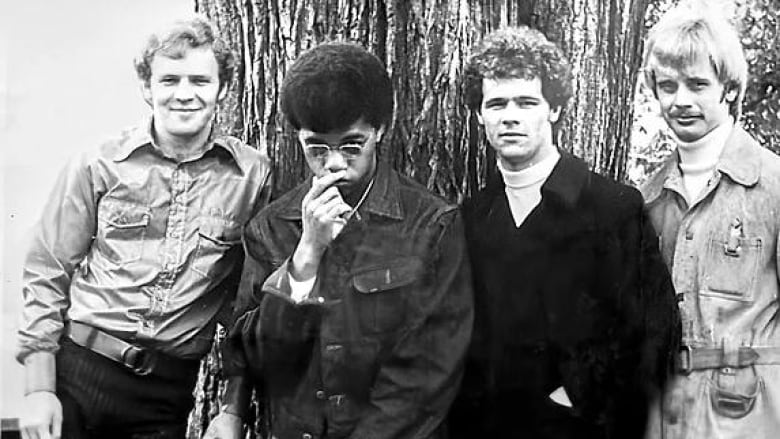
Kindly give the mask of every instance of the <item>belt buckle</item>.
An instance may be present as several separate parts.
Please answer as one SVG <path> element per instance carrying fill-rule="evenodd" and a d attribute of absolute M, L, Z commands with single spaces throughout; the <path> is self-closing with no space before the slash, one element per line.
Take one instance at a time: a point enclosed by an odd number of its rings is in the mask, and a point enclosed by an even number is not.
<path fill-rule="evenodd" d="M 144 376 L 150 374 L 154 366 L 154 360 L 152 355 L 145 349 L 131 345 L 123 350 L 121 356 L 121 362 L 139 376 Z"/>
<path fill-rule="evenodd" d="M 693 348 L 688 345 L 683 345 L 679 353 L 680 357 L 680 371 L 686 375 L 691 373 L 693 369 Z"/>

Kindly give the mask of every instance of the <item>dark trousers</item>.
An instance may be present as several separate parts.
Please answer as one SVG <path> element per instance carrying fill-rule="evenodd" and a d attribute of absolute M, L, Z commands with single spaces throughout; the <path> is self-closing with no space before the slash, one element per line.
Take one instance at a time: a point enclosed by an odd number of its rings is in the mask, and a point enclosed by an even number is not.
<path fill-rule="evenodd" d="M 140 376 L 125 366 L 78 345 L 65 337 L 56 358 L 57 370 L 57 395 L 63 407 L 62 439 L 126 438 L 131 439 L 184 439 L 186 434 L 188 415 L 195 403 L 192 393 L 197 375 L 197 366 L 191 370 L 182 370 L 181 377 L 174 380 L 159 377 L 152 374 Z"/>

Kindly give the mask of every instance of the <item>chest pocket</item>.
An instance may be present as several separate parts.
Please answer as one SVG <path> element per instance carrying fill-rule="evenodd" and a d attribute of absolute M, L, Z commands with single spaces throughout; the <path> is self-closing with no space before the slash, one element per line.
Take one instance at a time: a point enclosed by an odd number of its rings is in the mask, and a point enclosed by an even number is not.
<path fill-rule="evenodd" d="M 224 218 L 206 217 L 201 219 L 199 224 L 197 246 L 192 267 L 193 271 L 209 278 L 213 278 L 228 268 L 229 262 L 233 254 L 241 251 L 240 242 L 240 226 L 237 222 Z"/>
<path fill-rule="evenodd" d="M 376 265 L 356 268 L 352 276 L 352 285 L 356 293 L 354 297 L 357 307 L 357 312 L 361 328 L 365 333 L 378 333 L 393 332 L 402 328 L 404 321 L 408 318 L 411 298 L 407 288 L 420 282 L 423 276 L 423 260 L 418 257 L 410 257 L 390 260 Z"/>
<path fill-rule="evenodd" d="M 95 242 L 98 250 L 107 260 L 119 264 L 134 262 L 141 258 L 151 215 L 148 208 L 136 204 L 115 200 L 102 200 L 98 208 L 98 236 Z"/>
<path fill-rule="evenodd" d="M 739 301 L 750 302 L 754 300 L 756 281 L 762 247 L 762 239 L 754 237 L 733 238 L 723 239 L 714 238 L 710 240 L 707 247 L 706 258 L 703 262 L 703 288 L 700 294 Z"/>

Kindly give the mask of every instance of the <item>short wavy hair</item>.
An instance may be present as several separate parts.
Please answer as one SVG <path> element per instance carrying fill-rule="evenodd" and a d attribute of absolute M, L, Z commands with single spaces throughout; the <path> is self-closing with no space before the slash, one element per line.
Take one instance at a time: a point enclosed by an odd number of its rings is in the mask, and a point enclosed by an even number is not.
<path fill-rule="evenodd" d="M 573 79 L 569 62 L 563 52 L 539 31 L 525 26 L 503 28 L 487 35 L 473 51 L 467 63 L 464 74 L 465 80 L 466 104 L 472 110 L 479 111 L 483 97 L 482 93 L 483 79 L 501 79 L 516 78 L 529 79 L 539 78 L 542 85 L 542 94 L 552 108 L 565 109 L 572 95 Z"/>
<path fill-rule="evenodd" d="M 747 84 L 747 65 L 738 32 L 734 26 L 719 12 L 692 2 L 681 5 L 667 12 L 650 31 L 645 48 L 643 72 L 646 84 L 657 97 L 655 68 L 662 65 L 681 70 L 702 58 L 708 59 L 716 75 L 727 91 L 737 90 L 737 98 L 729 104 L 729 112 L 737 119 L 741 112 L 741 104 Z"/>
<path fill-rule="evenodd" d="M 189 19 L 177 21 L 155 33 L 149 36 L 141 52 L 134 61 L 135 69 L 139 79 L 145 84 L 149 84 L 152 74 L 151 65 L 154 57 L 159 54 L 174 59 L 183 58 L 185 50 L 203 47 L 210 47 L 214 54 L 218 65 L 220 90 L 228 87 L 233 77 L 236 62 L 234 54 L 227 44 L 218 36 L 213 25 L 205 18 L 197 16 Z"/>
<path fill-rule="evenodd" d="M 314 131 L 323 133 L 346 128 L 356 121 L 362 119 L 376 129 L 391 125 L 394 105 L 394 93 L 391 80 L 383 63 L 375 56 L 357 44 L 341 42 L 327 42 L 314 47 L 300 55 L 286 73 L 280 92 L 280 108 L 290 124 L 297 130 L 303 127 Z"/>

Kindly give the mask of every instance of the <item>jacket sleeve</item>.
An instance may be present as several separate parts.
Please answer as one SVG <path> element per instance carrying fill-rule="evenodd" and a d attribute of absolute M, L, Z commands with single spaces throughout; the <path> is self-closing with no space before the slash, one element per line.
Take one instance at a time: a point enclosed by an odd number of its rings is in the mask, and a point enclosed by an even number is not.
<path fill-rule="evenodd" d="M 91 247 L 96 229 L 96 213 L 98 196 L 93 184 L 88 155 L 84 155 L 70 162 L 60 174 L 44 208 L 40 220 L 35 227 L 24 265 L 22 285 L 23 309 L 18 338 L 17 360 L 23 364 L 28 355 L 34 352 L 48 352 L 53 354 L 57 351 L 65 314 L 69 304 L 69 289 L 73 274 Z"/>
<path fill-rule="evenodd" d="M 631 199 L 629 212 L 617 229 L 618 251 L 611 254 L 605 265 L 615 267 L 614 271 L 618 302 L 618 319 L 614 328 L 612 354 L 615 361 L 611 373 L 607 374 L 606 385 L 609 397 L 603 412 L 608 437 L 641 437 L 644 433 L 650 403 L 661 394 L 667 380 L 673 372 L 674 356 L 679 346 L 681 326 L 676 297 L 670 275 L 661 257 L 657 237 L 638 194 Z"/>
<path fill-rule="evenodd" d="M 259 315 L 258 308 L 262 298 L 262 291 L 261 286 L 270 273 L 271 268 L 261 253 L 260 235 L 257 225 L 257 220 L 253 219 L 245 228 L 243 236 L 245 255 L 240 279 L 233 311 L 232 323 L 229 327 L 227 335 L 221 346 L 223 369 L 227 381 L 222 410 L 242 417 L 246 416 L 250 401 L 253 384 L 249 367 L 250 363 L 248 358 L 253 352 L 247 352 L 244 338 L 245 332 L 253 333 Z"/>
<path fill-rule="evenodd" d="M 456 209 L 444 214 L 439 221 L 443 229 L 438 240 L 430 285 L 431 291 L 419 292 L 425 299 L 414 323 L 399 339 L 389 355 L 381 364 L 370 395 L 369 407 L 352 433 L 351 438 L 425 438 L 434 435 L 442 423 L 457 392 L 462 375 L 464 358 L 471 336 L 473 317 L 472 288 L 461 217 Z"/>
<path fill-rule="evenodd" d="M 224 372 L 228 379 L 223 407 L 225 411 L 244 417 L 249 406 L 250 395 L 253 388 L 260 394 L 264 392 L 262 376 L 264 370 L 285 370 L 292 374 L 304 372 L 312 350 L 311 343 L 316 333 L 321 306 L 315 299 L 304 299 L 300 304 L 292 300 L 288 272 L 289 258 L 278 262 L 268 255 L 291 255 L 299 237 L 293 235 L 282 237 L 268 229 L 262 213 L 259 218 L 249 223 L 244 234 L 245 260 L 237 295 L 232 326 L 222 346 L 222 353 Z"/>

